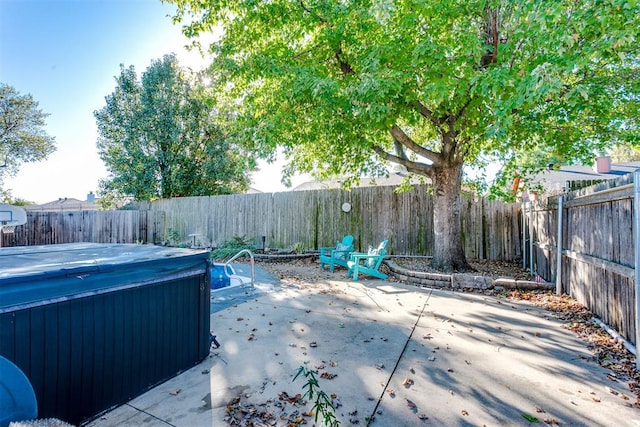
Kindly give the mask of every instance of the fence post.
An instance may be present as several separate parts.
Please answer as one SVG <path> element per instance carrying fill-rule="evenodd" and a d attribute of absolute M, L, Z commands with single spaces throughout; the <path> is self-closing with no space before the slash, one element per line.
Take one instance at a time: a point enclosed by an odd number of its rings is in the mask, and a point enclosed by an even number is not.
<path fill-rule="evenodd" d="M 640 333 L 639 329 L 640 309 L 640 170 L 636 170 L 633 177 L 634 183 L 633 216 L 633 229 L 634 241 L 635 263 L 634 281 L 635 289 L 635 340 L 636 348 L 640 348 Z M 640 369 L 640 357 L 636 356 L 636 369 Z"/>
<path fill-rule="evenodd" d="M 562 249 L 563 211 L 563 196 L 561 193 L 558 197 L 557 232 L 557 239 L 556 268 L 556 294 L 561 296 L 562 292 L 562 283 L 561 279 L 562 261 Z"/>
<path fill-rule="evenodd" d="M 534 229 L 533 222 L 533 211 L 534 213 L 533 205 L 533 201 L 529 201 L 529 245 L 530 267 L 529 265 L 530 271 L 530 275 L 533 276 L 535 272 L 534 269 L 534 256 L 533 227 Z"/>
<path fill-rule="evenodd" d="M 521 212 L 522 220 L 522 268 L 526 270 L 526 253 L 527 255 L 526 246 L 526 203 L 523 195 Z"/>

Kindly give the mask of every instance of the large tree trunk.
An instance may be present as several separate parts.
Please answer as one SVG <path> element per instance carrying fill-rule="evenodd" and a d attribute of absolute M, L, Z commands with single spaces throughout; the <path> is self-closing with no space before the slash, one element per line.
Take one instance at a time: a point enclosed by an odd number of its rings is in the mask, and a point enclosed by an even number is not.
<path fill-rule="evenodd" d="M 461 204 L 460 199 L 462 176 L 462 164 L 449 164 L 439 167 L 435 167 L 432 176 L 434 195 L 434 235 L 435 239 L 432 266 L 443 271 L 465 271 L 470 269 L 465 256 L 462 244 L 461 223 Z"/>

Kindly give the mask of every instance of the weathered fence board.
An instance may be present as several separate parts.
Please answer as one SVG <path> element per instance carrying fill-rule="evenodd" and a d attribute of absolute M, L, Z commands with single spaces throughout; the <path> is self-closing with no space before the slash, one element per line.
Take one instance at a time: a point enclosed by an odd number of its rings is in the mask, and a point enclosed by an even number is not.
<path fill-rule="evenodd" d="M 309 249 L 332 245 L 345 234 L 353 234 L 355 249 L 361 251 L 388 238 L 390 242 L 390 252 L 398 254 L 432 255 L 434 246 L 433 223 L 433 203 L 426 186 L 417 186 L 408 192 L 396 193 L 392 187 L 358 187 L 349 191 L 339 189 L 226 196 L 176 198 L 151 203 L 150 210 L 164 212 L 166 216 L 165 229 L 187 241 L 190 234 L 194 234 L 201 245 L 213 246 L 237 236 L 246 236 L 260 249 L 264 235 L 266 247 L 285 247 L 298 243 Z M 462 204 L 463 242 L 468 257 L 502 260 L 514 260 L 521 256 L 518 205 L 482 200 L 465 199 Z M 342 208 L 346 202 L 351 209 L 345 212 Z"/>
<path fill-rule="evenodd" d="M 604 182 L 595 186 L 568 193 L 563 208 L 562 252 L 561 280 L 563 291 L 569 294 L 630 341 L 635 342 L 635 289 L 634 280 L 635 266 L 633 234 L 633 200 L 628 176 L 617 180 Z M 537 204 L 532 215 L 535 250 L 535 271 L 548 281 L 555 282 L 557 273 L 556 259 L 557 251 L 558 204 L 556 196 Z"/>
<path fill-rule="evenodd" d="M 125 210 L 121 211 L 77 211 L 55 212 L 27 211 L 27 224 L 21 226 L 17 226 L 14 232 L 0 235 L 2 246 L 39 245 L 80 242 L 111 243 L 156 243 L 164 233 L 164 213 L 159 211 L 146 211 Z"/>
<path fill-rule="evenodd" d="M 215 246 L 236 236 L 244 236 L 252 241 L 256 247 L 261 248 L 263 235 L 265 246 L 283 248 L 299 243 L 309 250 L 332 245 L 345 234 L 353 234 L 356 250 L 363 251 L 385 239 L 389 240 L 390 253 L 416 255 L 432 255 L 434 247 L 433 220 L 433 202 L 427 186 L 417 186 L 408 192 L 398 193 L 391 187 L 360 187 L 347 191 L 339 189 L 273 193 L 175 198 L 139 205 L 140 210 L 60 212 L 29 212 L 27 225 L 16 227 L 15 234 L 2 235 L 2 246 L 79 242 L 132 243 L 185 243 L 195 241 L 198 246 Z M 499 260 L 513 260 L 521 257 L 519 209 L 517 205 L 465 197 L 461 204 L 463 243 L 468 259 L 479 258 Z M 342 210 L 346 203 L 351 208 Z"/>

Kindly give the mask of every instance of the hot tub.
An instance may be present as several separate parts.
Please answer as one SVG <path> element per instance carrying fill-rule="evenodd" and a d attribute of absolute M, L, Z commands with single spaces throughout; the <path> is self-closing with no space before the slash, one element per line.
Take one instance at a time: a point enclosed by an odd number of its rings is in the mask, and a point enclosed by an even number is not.
<path fill-rule="evenodd" d="M 202 361 L 209 353 L 210 316 L 209 305 L 209 252 L 142 245 L 74 243 L 58 245 L 0 248 L 0 354 L 16 364 L 27 376 L 33 387 L 37 400 L 39 418 L 53 417 L 75 424 L 91 419 L 113 406 L 121 404 Z"/>

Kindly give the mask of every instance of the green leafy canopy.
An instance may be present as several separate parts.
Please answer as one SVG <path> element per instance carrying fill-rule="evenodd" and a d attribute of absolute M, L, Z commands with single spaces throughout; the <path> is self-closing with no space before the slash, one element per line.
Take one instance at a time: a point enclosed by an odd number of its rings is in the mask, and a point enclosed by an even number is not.
<path fill-rule="evenodd" d="M 45 159 L 56 150 L 55 138 L 47 134 L 44 128 L 46 124 L 45 120 L 48 115 L 38 108 L 38 103 L 30 94 L 22 95 L 13 87 L 4 83 L 0 83 L 0 185 L 5 173 L 12 175 L 17 173 L 20 165 L 27 162 L 37 162 Z"/>
<path fill-rule="evenodd" d="M 637 66 L 638 4 L 634 1 L 389 1 L 284 1 L 256 2 L 179 0 L 176 20 L 185 20 L 190 12 L 193 18 L 185 33 L 193 35 L 222 25 L 225 34 L 212 47 L 214 80 L 223 82 L 226 95 L 240 101 L 239 136 L 256 149 L 271 152 L 277 144 L 285 147 L 292 160 L 292 171 L 358 175 L 378 169 L 380 159 L 398 160 L 381 152 L 394 154 L 392 139 L 412 138 L 402 147 L 437 165 L 457 160 L 470 165 L 487 159 L 508 158 L 523 149 L 549 145 L 569 158 L 586 158 L 614 141 L 637 137 Z M 412 171 L 430 176 L 433 169 L 414 163 L 407 165 Z M 452 147 L 443 137 L 447 133 L 456 140 Z M 389 135 L 396 125 L 398 136 Z"/>
<path fill-rule="evenodd" d="M 231 143 L 218 123 L 218 113 L 206 88 L 179 66 L 174 54 L 153 62 L 138 81 L 134 67 L 126 68 L 122 65 L 120 75 L 116 77 L 116 87 L 113 93 L 105 97 L 106 105 L 94 113 L 99 131 L 98 150 L 110 173 L 109 177 L 101 182 L 102 190 L 109 200 L 119 197 L 131 197 L 137 200 L 149 200 L 172 197 L 227 194 L 245 191 L 248 187 L 248 171 L 255 167 L 254 160 L 247 156 L 245 151 Z"/>
<path fill-rule="evenodd" d="M 214 59 L 210 71 L 221 95 L 237 106 L 234 137 L 263 156 L 282 146 L 290 160 L 288 171 L 310 172 L 320 177 L 337 174 L 357 180 L 359 176 L 385 173 L 387 162 L 399 163 L 409 172 L 430 178 L 434 189 L 435 265 L 465 266 L 459 223 L 459 201 L 463 167 L 499 160 L 511 166 L 520 154 L 530 151 L 559 153 L 566 159 L 586 158 L 616 142 L 638 138 L 638 37 L 640 29 L 640 12 L 637 0 L 524 0 L 520 1 L 480 0 L 372 0 L 358 1 L 296 0 L 246 1 L 224 0 L 174 0 L 178 8 L 174 20 L 185 22 L 185 34 L 194 37 L 222 26 L 223 36 L 209 47 Z"/>

